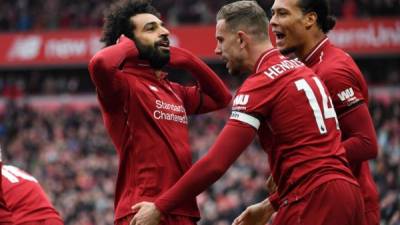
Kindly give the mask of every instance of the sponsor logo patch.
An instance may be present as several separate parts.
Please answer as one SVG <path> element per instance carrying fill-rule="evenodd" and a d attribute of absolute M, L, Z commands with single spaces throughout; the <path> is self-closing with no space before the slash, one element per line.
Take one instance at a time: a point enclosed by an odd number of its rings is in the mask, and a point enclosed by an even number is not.
<path fill-rule="evenodd" d="M 350 99 L 354 97 L 354 92 L 352 88 L 347 88 L 349 89 L 346 89 L 337 94 L 340 100 L 343 102 Z"/>

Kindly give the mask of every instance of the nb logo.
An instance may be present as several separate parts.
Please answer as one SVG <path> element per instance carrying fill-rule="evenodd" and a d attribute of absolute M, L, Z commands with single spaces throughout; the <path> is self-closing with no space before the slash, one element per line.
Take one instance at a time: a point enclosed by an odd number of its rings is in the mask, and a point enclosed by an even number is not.
<path fill-rule="evenodd" d="M 247 104 L 249 99 L 249 95 L 240 95 L 236 96 L 233 102 L 234 107 L 235 106 L 240 105 L 245 105 Z"/>
<path fill-rule="evenodd" d="M 337 94 L 341 101 L 345 101 L 350 99 L 354 97 L 354 92 L 352 88 L 349 88 Z"/>

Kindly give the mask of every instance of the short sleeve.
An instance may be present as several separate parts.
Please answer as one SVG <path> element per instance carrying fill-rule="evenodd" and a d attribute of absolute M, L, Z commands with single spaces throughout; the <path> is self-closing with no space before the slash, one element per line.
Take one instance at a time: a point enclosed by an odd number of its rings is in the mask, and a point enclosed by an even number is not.
<path fill-rule="evenodd" d="M 337 113 L 339 117 L 345 113 L 353 109 L 359 105 L 366 101 L 365 91 L 361 85 L 361 81 L 358 80 L 360 76 L 358 71 L 347 68 L 338 68 L 333 70 L 328 71 L 332 74 L 322 76 L 325 77 L 324 82 L 330 94 Z"/>
<path fill-rule="evenodd" d="M 247 80 L 245 82 L 239 90 L 234 98 L 232 105 L 232 111 L 229 120 L 234 120 L 252 126 L 254 129 L 258 130 L 263 121 L 269 114 L 271 108 L 273 96 L 274 94 L 272 90 L 271 85 L 262 77 L 255 77 L 255 78 Z"/>

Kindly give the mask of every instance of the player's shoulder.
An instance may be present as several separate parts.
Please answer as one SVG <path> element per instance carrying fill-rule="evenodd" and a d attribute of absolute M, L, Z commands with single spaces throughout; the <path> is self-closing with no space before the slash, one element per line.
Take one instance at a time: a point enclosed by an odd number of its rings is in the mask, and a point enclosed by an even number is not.
<path fill-rule="evenodd" d="M 246 105 L 248 102 L 250 95 L 254 103 L 254 100 L 260 98 L 260 96 L 270 95 L 272 90 L 277 90 L 276 84 L 275 84 L 266 76 L 264 72 L 264 68 L 262 68 L 259 72 L 252 74 L 248 77 L 246 78 L 242 84 L 238 89 L 235 96 L 233 104 L 240 105 Z"/>
<path fill-rule="evenodd" d="M 367 90 L 366 82 L 360 70 L 352 58 L 348 53 L 341 49 L 332 45 L 328 50 L 323 60 L 320 64 L 315 71 L 331 92 L 334 92 L 334 95 L 339 97 L 342 101 L 347 100 L 344 96 L 354 96 L 354 90 Z"/>
<path fill-rule="evenodd" d="M 356 69 L 358 69 L 358 68 L 355 62 L 349 53 L 348 53 L 342 49 L 334 45 L 330 45 L 324 52 L 326 52 L 326 59 L 325 63 L 329 64 L 331 68 L 335 69 L 336 68 Z"/>
<path fill-rule="evenodd" d="M 267 60 L 263 61 L 257 70 L 256 76 L 252 79 L 258 82 L 257 77 L 263 77 L 258 79 L 263 79 L 267 83 L 277 83 L 289 74 L 295 73 L 299 71 L 307 70 L 307 67 L 297 58 L 293 58 L 293 59 L 286 57 L 282 55 L 277 51 Z"/>
<path fill-rule="evenodd" d="M 268 83 L 268 80 L 263 72 L 260 72 L 249 75 L 245 80 L 244 80 L 241 86 L 241 89 L 248 89 L 257 86 L 264 85 Z"/>
<path fill-rule="evenodd" d="M 321 60 L 317 70 L 317 74 L 321 76 L 326 77 L 327 79 L 331 78 L 346 77 L 351 77 L 355 78 L 361 75 L 361 71 L 360 70 L 353 59 L 348 53 L 341 49 L 333 45 L 323 51 L 321 55 Z"/>

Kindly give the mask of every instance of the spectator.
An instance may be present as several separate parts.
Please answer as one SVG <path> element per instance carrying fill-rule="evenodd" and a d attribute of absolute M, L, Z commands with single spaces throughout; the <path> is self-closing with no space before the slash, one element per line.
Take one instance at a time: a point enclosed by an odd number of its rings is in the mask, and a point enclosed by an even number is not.
<path fill-rule="evenodd" d="M 111 4 L 112 0 L 103 0 L 99 1 L 95 0 L 79 1 L 57 0 L 3 0 L 0 12 L 0 31 L 28 31 L 33 29 L 40 30 L 67 28 L 80 28 L 101 27 L 104 10 Z M 208 24 L 212 22 L 217 10 L 226 2 L 231 1 L 197 0 L 163 0 L 154 2 L 155 7 L 161 9 L 161 14 L 166 16 L 167 23 L 171 25 L 190 24 Z M 353 0 L 349 1 L 337 0 L 330 1 L 332 10 L 336 16 L 346 18 L 353 16 L 359 17 L 396 16 L 400 15 L 400 2 L 395 0 Z M 269 13 L 273 0 L 262 1 L 258 0 L 259 4 Z"/>

